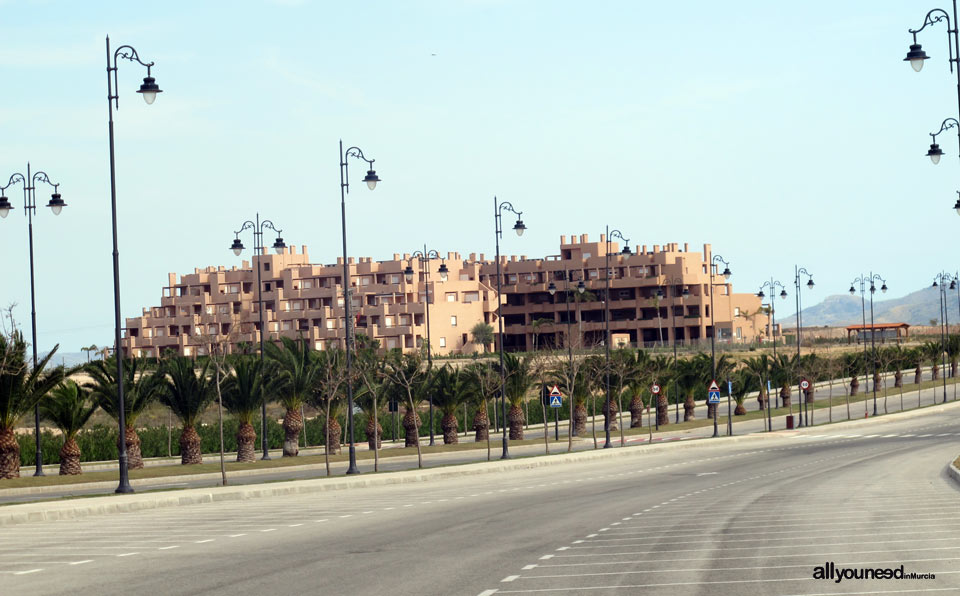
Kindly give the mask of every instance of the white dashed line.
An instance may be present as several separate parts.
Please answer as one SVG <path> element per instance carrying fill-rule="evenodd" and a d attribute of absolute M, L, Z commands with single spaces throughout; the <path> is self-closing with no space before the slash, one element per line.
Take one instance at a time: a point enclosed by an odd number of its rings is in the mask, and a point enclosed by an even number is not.
<path fill-rule="evenodd" d="M 510 575 L 501 580 L 501 583 L 506 582 L 512 582 L 520 577 L 518 576 L 520 575 Z"/>

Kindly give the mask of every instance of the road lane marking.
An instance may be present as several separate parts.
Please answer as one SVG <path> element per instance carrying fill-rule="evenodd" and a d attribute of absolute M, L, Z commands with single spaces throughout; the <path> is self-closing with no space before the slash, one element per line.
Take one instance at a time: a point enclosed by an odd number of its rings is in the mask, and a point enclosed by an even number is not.
<path fill-rule="evenodd" d="M 233 538 L 245 536 L 248 534 L 242 533 L 239 534 L 229 535 L 229 537 Z"/>
<path fill-rule="evenodd" d="M 268 528 L 270 529 L 265 529 L 259 530 L 262 532 L 271 532 L 276 531 L 276 528 Z"/>
<path fill-rule="evenodd" d="M 215 540 L 213 539 L 207 539 L 203 540 L 195 541 L 195 544 L 202 544 L 212 542 Z"/>
<path fill-rule="evenodd" d="M 118 557 L 123 557 L 132 556 L 140 554 L 139 552 L 129 552 L 131 553 L 125 553 L 115 555 Z"/>
<path fill-rule="evenodd" d="M 492 596 L 492 595 L 497 593 L 498 590 L 494 589 L 489 589 L 480 593 L 478 596 Z"/>
<path fill-rule="evenodd" d="M 530 564 L 523 567 L 522 570 L 531 570 L 539 566 L 536 564 Z"/>
<path fill-rule="evenodd" d="M 170 545 L 172 546 L 160 547 L 159 546 L 158 550 L 169 550 L 179 548 L 179 546 L 177 545 Z"/>
<path fill-rule="evenodd" d="M 540 557 L 539 560 L 547 560 L 551 559 L 556 555 L 551 554 L 547 554 Z"/>
<path fill-rule="evenodd" d="M 23 575 L 30 574 L 42 571 L 44 569 L 40 568 L 34 568 L 36 569 L 27 570 L 23 571 L 13 572 L 13 575 Z"/>
<path fill-rule="evenodd" d="M 501 580 L 501 583 L 508 582 L 512 582 L 519 578 L 521 576 L 517 575 L 510 575 Z"/>
<path fill-rule="evenodd" d="M 85 560 L 70 562 L 69 565 L 73 565 L 72 566 L 84 564 L 92 562 L 93 560 L 88 559 L 86 560 Z"/>

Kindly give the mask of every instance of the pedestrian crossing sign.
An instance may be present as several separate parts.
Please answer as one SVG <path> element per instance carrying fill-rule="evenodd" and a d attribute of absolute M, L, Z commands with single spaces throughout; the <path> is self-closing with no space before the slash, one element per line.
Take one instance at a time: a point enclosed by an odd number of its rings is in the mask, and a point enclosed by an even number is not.
<path fill-rule="evenodd" d="M 562 396 L 555 395 L 550 397 L 550 408 L 562 408 Z"/>
<path fill-rule="evenodd" d="M 708 403 L 713 404 L 720 403 L 720 393 L 717 389 L 717 391 L 708 391 Z"/>

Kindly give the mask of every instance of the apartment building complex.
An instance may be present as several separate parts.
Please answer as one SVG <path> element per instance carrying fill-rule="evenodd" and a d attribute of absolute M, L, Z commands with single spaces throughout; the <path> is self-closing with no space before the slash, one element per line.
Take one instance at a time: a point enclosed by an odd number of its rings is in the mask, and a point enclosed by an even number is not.
<path fill-rule="evenodd" d="M 356 332 L 379 341 L 381 348 L 411 350 L 421 347 L 428 336 L 425 299 L 430 296 L 430 334 L 433 354 L 466 354 L 484 350 L 473 342 L 469 330 L 480 321 L 497 327 L 496 263 L 483 255 L 448 253 L 445 259 L 424 260 L 394 253 L 392 260 L 376 261 L 366 257 L 348 261 L 351 313 Z M 766 316 L 759 316 L 761 299 L 752 294 L 733 294 L 731 284 L 720 275 L 713 275 L 715 313 L 710 307 L 711 286 L 708 266 L 713 256 L 709 245 L 704 245 L 702 253 L 690 252 L 687 245 L 642 246 L 627 256 L 616 243 L 610 243 L 610 326 L 613 345 L 654 345 L 708 340 L 715 332 L 717 342 L 750 342 L 763 332 Z M 560 238 L 560 254 L 543 258 L 501 257 L 505 349 L 514 350 L 553 347 L 602 345 L 605 331 L 606 241 L 590 242 L 587 234 Z M 257 344 L 260 331 L 256 270 L 245 260 L 239 268 L 211 267 L 178 277 L 170 273 L 159 306 L 144 309 L 140 317 L 127 319 L 124 345 L 127 355 L 155 357 L 170 349 L 185 355 L 203 355 L 214 338 L 236 349 L 239 343 Z M 260 267 L 267 340 L 281 336 L 304 337 L 320 350 L 343 345 L 346 334 L 342 284 L 343 261 L 329 265 L 310 264 L 306 248 L 287 247 L 279 254 L 263 254 L 253 262 Z M 568 341 L 566 278 L 570 288 L 570 336 Z M 414 271 L 409 281 L 404 270 L 409 266 Z M 574 290 L 582 279 L 585 292 Z"/>
<path fill-rule="evenodd" d="M 625 256 L 616 242 L 611 242 L 609 264 L 611 271 L 609 313 L 612 345 L 670 345 L 673 340 L 686 343 L 708 340 L 715 333 L 716 342 L 750 342 L 763 332 L 766 316 L 759 316 L 762 300 L 753 294 L 734 294 L 730 283 L 715 269 L 713 279 L 713 312 L 710 303 L 711 285 L 709 265 L 713 257 L 710 245 L 704 245 L 702 253 L 690 252 L 688 245 L 669 244 L 637 247 Z M 570 306 L 570 334 L 575 346 L 602 346 L 605 335 L 605 313 L 607 240 L 601 233 L 599 242 L 590 242 L 587 234 L 560 237 L 560 254 L 539 259 L 502 258 L 504 305 L 504 344 L 507 349 L 533 349 L 535 334 L 537 346 L 566 347 L 567 303 L 564 279 L 568 275 L 572 298 Z M 496 263 L 485 263 L 481 269 L 481 280 L 495 288 Z M 575 288 L 582 279 L 586 290 L 581 295 Z M 551 281 L 555 289 L 554 296 L 549 293 Z"/>
<path fill-rule="evenodd" d="M 494 321 L 497 304 L 496 292 L 480 281 L 479 263 L 461 259 L 458 253 L 449 253 L 446 259 L 423 260 L 397 254 L 389 261 L 374 261 L 370 258 L 350 259 L 348 265 L 351 294 L 351 316 L 356 333 L 378 340 L 382 348 L 410 350 L 422 346 L 427 336 L 427 315 L 424 300 L 430 293 L 430 334 L 434 354 L 470 353 L 484 348 L 473 344 L 469 332 L 474 323 Z M 125 350 L 128 355 L 155 357 L 170 349 L 182 355 L 202 355 L 208 350 L 212 337 L 229 345 L 232 352 L 242 343 L 255 344 L 259 341 L 260 319 L 257 291 L 257 271 L 245 260 L 239 268 L 209 267 L 180 277 L 170 272 L 159 306 L 144 309 L 140 317 L 126 319 Z M 344 264 L 310 265 L 305 245 L 298 254 L 295 247 L 284 248 L 281 254 L 263 254 L 253 262 L 260 267 L 266 339 L 276 340 L 279 336 L 303 337 L 321 351 L 335 345 L 343 347 L 346 330 L 342 283 Z M 403 271 L 409 266 L 414 270 L 409 282 Z M 445 263 L 448 273 L 441 275 L 440 266 Z"/>

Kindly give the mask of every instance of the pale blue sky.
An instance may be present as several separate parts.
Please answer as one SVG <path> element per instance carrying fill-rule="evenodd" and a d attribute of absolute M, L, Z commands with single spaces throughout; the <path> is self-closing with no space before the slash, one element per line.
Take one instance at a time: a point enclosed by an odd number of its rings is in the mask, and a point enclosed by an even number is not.
<path fill-rule="evenodd" d="M 493 252 L 491 197 L 495 194 L 523 210 L 528 234 L 505 237 L 503 252 L 536 256 L 556 253 L 560 234 L 599 234 L 608 223 L 638 244 L 690 243 L 696 251 L 706 241 L 731 262 L 735 291 L 753 291 L 772 275 L 791 286 L 780 313 L 792 313 L 792 266 L 797 261 L 814 273 L 817 289 L 804 295 L 806 305 L 847 289 L 853 276 L 872 268 L 887 277 L 893 298 L 927 285 L 935 271 L 959 265 L 951 254 L 960 220 L 951 209 L 957 186 L 957 137 L 947 133 L 940 138 L 947 157 L 936 167 L 925 157 L 929 132 L 956 113 L 956 80 L 948 71 L 945 27 L 940 24 L 920 39 L 932 59 L 919 75 L 902 62 L 914 28 L 933 5 L 898 2 L 583 2 L 485 0 L 384 2 L 0 2 L 0 179 L 25 168 L 27 159 L 59 182 L 68 208 L 56 219 L 44 208 L 35 220 L 39 347 L 77 351 L 83 345 L 112 343 L 112 283 L 104 37 L 136 47 L 144 59 L 157 61 L 153 72 L 164 93 L 148 108 L 135 93 L 144 74 L 138 65 L 122 62 L 116 132 L 123 316 L 158 303 L 167 272 L 240 262 L 228 250 L 233 230 L 258 210 L 283 228 L 287 244 L 307 244 L 314 262 L 333 262 L 340 250 L 337 141 L 359 146 L 375 160 L 383 182 L 373 194 L 357 183 L 348 199 L 349 253 L 380 259 L 427 244 L 438 251 Z M 19 322 L 29 327 L 27 240 L 19 187 L 9 196 L 18 209 L 0 223 L 1 304 L 16 302 Z"/>

